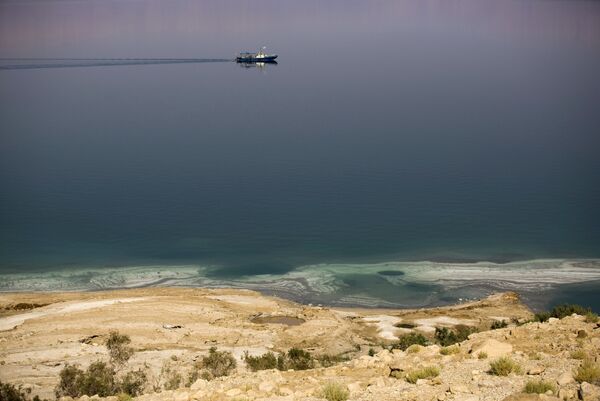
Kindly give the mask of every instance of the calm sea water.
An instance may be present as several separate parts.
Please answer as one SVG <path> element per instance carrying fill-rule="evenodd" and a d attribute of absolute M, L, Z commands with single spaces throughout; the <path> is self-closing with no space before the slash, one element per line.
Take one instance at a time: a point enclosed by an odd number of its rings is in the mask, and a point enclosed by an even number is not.
<path fill-rule="evenodd" d="M 281 57 L 278 65 L 246 69 L 232 62 L 160 65 L 0 70 L 0 272 L 25 272 L 69 267 L 194 264 L 214 267 L 212 275 L 227 277 L 286 272 L 307 264 L 399 260 L 525 260 L 537 258 L 600 258 L 600 1 L 479 0 L 252 0 L 142 0 L 0 1 L 0 57 L 34 58 L 231 58 L 236 52 L 266 46 Z"/>

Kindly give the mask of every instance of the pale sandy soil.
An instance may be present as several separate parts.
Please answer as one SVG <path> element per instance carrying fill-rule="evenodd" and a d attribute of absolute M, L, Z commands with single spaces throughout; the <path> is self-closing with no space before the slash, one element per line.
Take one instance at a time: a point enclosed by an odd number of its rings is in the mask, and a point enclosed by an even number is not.
<path fill-rule="evenodd" d="M 407 330 L 394 327 L 399 322 L 432 326 L 469 323 L 486 328 L 496 316 L 527 318 L 532 314 L 513 294 L 497 295 L 481 301 L 430 309 L 408 310 L 333 309 L 307 306 L 246 290 L 163 288 L 142 288 L 144 289 L 75 293 L 28 293 L 0 294 L 0 380 L 25 385 L 44 397 L 52 397 L 59 373 L 66 363 L 75 363 L 85 367 L 94 360 L 106 358 L 104 340 L 112 329 L 130 336 L 136 353 L 130 364 L 132 368 L 145 366 L 156 374 L 166 362 L 176 360 L 177 366 L 189 366 L 212 346 L 232 351 L 238 359 L 241 373 L 245 369 L 241 359 L 242 353 L 261 354 L 267 351 L 281 352 L 295 346 L 304 348 L 316 354 L 342 354 L 354 358 L 365 355 L 370 347 L 380 351 L 382 342 L 391 341 Z M 250 322 L 258 314 L 265 316 L 286 316 L 303 319 L 304 323 L 293 326 L 281 324 L 259 324 Z M 47 305 L 26 311 L 14 311 L 14 306 L 20 303 L 34 303 Z M 168 329 L 169 325 L 183 326 L 178 329 Z"/>

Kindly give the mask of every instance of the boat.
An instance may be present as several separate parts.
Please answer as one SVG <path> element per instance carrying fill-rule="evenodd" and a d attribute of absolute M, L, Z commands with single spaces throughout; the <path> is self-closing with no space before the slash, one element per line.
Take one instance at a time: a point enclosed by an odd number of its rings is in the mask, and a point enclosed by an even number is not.
<path fill-rule="evenodd" d="M 259 51 L 255 53 L 249 52 L 243 52 L 239 53 L 236 57 L 236 61 L 240 63 L 255 63 L 259 62 L 266 63 L 274 63 L 276 58 L 279 57 L 275 54 L 267 54 L 265 51 L 266 47 L 262 47 Z"/>

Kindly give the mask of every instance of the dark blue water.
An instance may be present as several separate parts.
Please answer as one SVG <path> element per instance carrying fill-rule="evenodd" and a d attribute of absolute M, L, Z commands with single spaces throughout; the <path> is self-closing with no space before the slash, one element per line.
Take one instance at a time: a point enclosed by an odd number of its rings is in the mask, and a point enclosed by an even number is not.
<path fill-rule="evenodd" d="M 192 264 L 213 266 L 212 275 L 225 277 L 289 271 L 304 264 L 401 260 L 525 260 L 537 258 L 600 258 L 600 2 L 588 1 L 411 0 L 401 1 L 294 0 L 170 1 L 11 1 L 0 2 L 0 57 L 159 58 L 231 58 L 235 52 L 266 45 L 279 55 L 279 64 L 245 69 L 234 62 L 0 70 L 0 272 L 50 270 L 64 267 Z"/>

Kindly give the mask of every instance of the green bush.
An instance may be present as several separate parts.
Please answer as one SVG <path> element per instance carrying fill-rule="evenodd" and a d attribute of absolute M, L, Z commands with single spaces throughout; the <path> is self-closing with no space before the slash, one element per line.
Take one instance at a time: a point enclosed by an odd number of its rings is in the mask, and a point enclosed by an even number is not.
<path fill-rule="evenodd" d="M 105 344 L 109 354 L 110 364 L 102 361 L 96 361 L 90 364 L 85 372 L 76 366 L 67 364 L 59 374 L 59 382 L 55 389 L 56 397 L 69 396 L 75 398 L 84 395 L 97 395 L 104 397 L 122 393 L 131 396 L 140 395 L 147 381 L 146 373 L 141 370 L 127 372 L 122 375 L 122 380 L 117 379 L 116 367 L 121 367 L 130 359 L 134 352 L 128 345 L 131 341 L 128 335 L 122 335 L 117 331 L 111 331 Z"/>
<path fill-rule="evenodd" d="M 182 384 L 183 380 L 183 378 L 180 372 L 174 370 L 170 370 L 165 374 L 165 378 L 163 386 L 165 390 L 174 390 L 180 388 Z M 213 377 L 209 377 L 210 380 Z"/>
<path fill-rule="evenodd" d="M 440 372 L 438 367 L 433 366 L 429 366 L 414 370 L 408 372 L 406 376 L 406 381 L 410 383 L 414 384 L 420 379 L 427 379 L 432 378 L 438 376 Z"/>
<path fill-rule="evenodd" d="M 545 394 L 549 389 L 552 393 L 556 393 L 556 387 L 553 383 L 540 380 L 535 381 L 528 381 L 525 386 L 523 392 L 531 394 Z"/>
<path fill-rule="evenodd" d="M 277 368 L 277 358 L 275 354 L 271 352 L 269 352 L 259 356 L 255 356 L 249 355 L 247 351 L 246 351 L 243 358 L 246 365 L 249 369 L 255 372 L 260 370 L 275 369 Z"/>
<path fill-rule="evenodd" d="M 89 366 L 86 372 L 79 381 L 81 394 L 92 395 L 96 394 L 102 397 L 106 397 L 117 393 L 118 389 L 116 381 L 116 374 L 113 367 L 102 361 L 96 361 Z"/>
<path fill-rule="evenodd" d="M 591 312 L 592 312 L 590 308 L 586 308 L 582 306 L 575 304 L 562 304 L 554 307 L 550 313 L 552 317 L 561 319 L 568 316 L 572 315 L 573 313 L 584 316 Z"/>
<path fill-rule="evenodd" d="M 134 352 L 132 348 L 128 346 L 131 341 L 130 337 L 126 335 L 122 335 L 117 331 L 111 331 L 107 340 L 105 344 L 108 350 L 111 363 L 116 366 L 122 366 L 130 359 Z"/>
<path fill-rule="evenodd" d="M 396 349 L 400 349 L 404 351 L 412 345 L 416 345 L 427 346 L 429 343 L 428 339 L 419 333 L 409 333 L 399 337 L 398 341 L 391 346 L 390 350 Z"/>
<path fill-rule="evenodd" d="M 586 322 L 593 322 L 597 321 L 598 317 L 589 307 L 584 307 L 580 305 L 574 304 L 561 304 L 553 307 L 550 312 L 544 311 L 534 314 L 534 320 L 540 322 L 545 322 L 551 317 L 562 319 L 575 313 L 579 315 L 586 316 Z"/>
<path fill-rule="evenodd" d="M 534 317 L 534 321 L 541 322 L 546 322 L 551 316 L 550 312 L 544 311 L 536 313 L 535 313 Z"/>
<path fill-rule="evenodd" d="M 470 334 L 476 332 L 476 329 L 468 326 L 462 325 L 457 325 L 453 331 L 447 328 L 436 328 L 435 333 L 435 338 L 438 343 L 443 346 L 449 346 L 466 340 Z"/>
<path fill-rule="evenodd" d="M 346 387 L 338 383 L 331 382 L 324 385 L 321 391 L 320 396 L 325 399 L 329 401 L 343 401 L 347 400 L 349 396 L 349 392 Z"/>
<path fill-rule="evenodd" d="M 323 354 L 318 356 L 317 355 L 316 359 L 321 367 L 330 367 L 335 365 L 341 362 L 347 361 L 350 359 L 349 358 L 340 354 L 341 355 L 335 355 Z"/>
<path fill-rule="evenodd" d="M 375 356 L 376 352 L 373 348 L 369 348 L 368 352 L 368 356 L 372 356 L 371 357 Z"/>
<path fill-rule="evenodd" d="M 23 391 L 20 387 L 16 387 L 9 383 L 2 383 L 0 380 L 0 401 L 29 401 L 30 399 L 28 393 Z M 34 396 L 32 401 L 41 401 L 38 396 Z"/>
<path fill-rule="evenodd" d="M 303 370 L 310 369 L 314 368 L 314 360 L 311 354 L 304 350 L 297 348 L 292 348 L 288 351 L 285 365 L 286 369 Z"/>
<path fill-rule="evenodd" d="M 60 371 L 59 376 L 59 382 L 55 390 L 56 399 L 63 396 L 67 396 L 75 398 L 82 394 L 80 389 L 81 385 L 80 381 L 84 373 L 83 371 L 76 366 L 72 365 L 66 364 L 64 368 Z"/>
<path fill-rule="evenodd" d="M 132 396 L 136 396 L 142 393 L 147 381 L 147 377 L 145 372 L 141 370 L 127 372 L 123 377 L 120 383 L 119 388 L 121 392 L 127 395 Z"/>
<path fill-rule="evenodd" d="M 201 365 L 207 375 L 204 376 L 212 379 L 213 378 L 227 376 L 237 367 L 236 361 L 231 352 L 223 351 L 217 351 L 216 347 L 211 347 L 208 356 L 203 356 Z"/>
<path fill-rule="evenodd" d="M 502 357 L 490 363 L 490 369 L 489 373 L 493 375 L 500 376 L 507 376 L 511 373 L 521 373 L 521 368 L 518 364 L 508 357 Z"/>
<path fill-rule="evenodd" d="M 95 361 L 84 371 L 73 365 L 66 365 L 59 374 L 59 382 L 55 389 L 56 397 L 69 396 L 75 398 L 85 395 L 91 396 L 96 394 L 102 397 L 111 396 L 120 393 L 124 393 L 134 396 L 141 394 L 146 383 L 147 379 L 146 374 L 141 370 L 128 372 L 124 374 L 121 381 L 118 380 L 115 370 L 112 366 L 102 361 Z"/>
<path fill-rule="evenodd" d="M 592 361 L 593 360 L 585 359 L 582 364 L 576 371 L 574 377 L 577 382 L 586 382 L 594 384 L 598 384 L 600 381 L 600 366 Z"/>
<path fill-rule="evenodd" d="M 478 359 L 487 359 L 488 355 L 487 352 L 482 351 L 478 353 Z"/>
<path fill-rule="evenodd" d="M 504 320 L 500 321 L 495 321 L 491 324 L 490 329 L 493 330 L 504 328 L 508 327 L 508 323 Z"/>
<path fill-rule="evenodd" d="M 590 323 L 597 323 L 599 319 L 598 315 L 595 313 L 591 311 L 588 311 L 585 315 L 585 322 Z"/>

